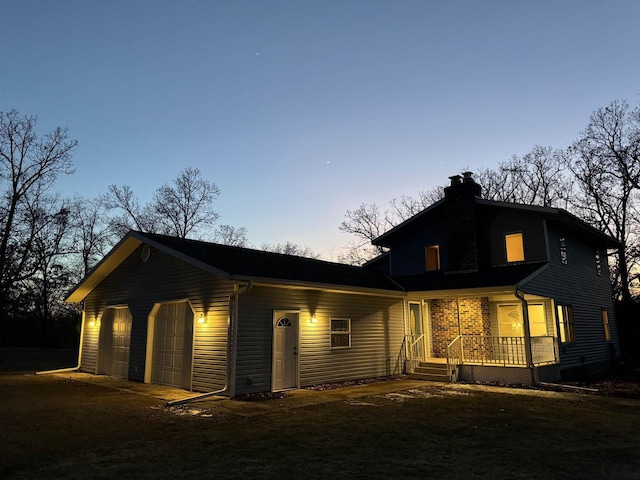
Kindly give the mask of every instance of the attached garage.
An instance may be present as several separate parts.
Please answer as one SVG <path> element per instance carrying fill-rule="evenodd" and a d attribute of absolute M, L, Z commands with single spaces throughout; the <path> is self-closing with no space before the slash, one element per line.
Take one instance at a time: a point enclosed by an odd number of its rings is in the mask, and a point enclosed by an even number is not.
<path fill-rule="evenodd" d="M 128 307 L 110 307 L 105 309 L 100 322 L 98 367 L 97 369 L 98 373 L 128 379 L 129 375 L 130 346 L 132 317 Z"/>
<path fill-rule="evenodd" d="M 190 304 L 186 301 L 168 303 L 156 304 L 150 315 L 147 346 L 147 363 L 151 368 L 145 380 L 151 383 L 165 385 L 191 390 L 191 377 L 193 346 L 193 323 L 194 315 Z"/>

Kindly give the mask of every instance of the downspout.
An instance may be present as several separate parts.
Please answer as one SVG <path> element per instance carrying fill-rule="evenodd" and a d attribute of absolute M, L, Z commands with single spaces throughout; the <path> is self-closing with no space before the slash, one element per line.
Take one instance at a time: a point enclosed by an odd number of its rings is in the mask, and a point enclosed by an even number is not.
<path fill-rule="evenodd" d="M 53 370 L 39 371 L 35 372 L 35 375 L 52 374 L 58 373 L 78 371 L 80 369 L 81 365 L 82 352 L 84 331 L 85 327 L 85 312 L 84 305 L 83 303 L 81 314 L 81 330 L 79 339 L 79 343 L 78 358 L 77 365 L 74 367 L 57 369 Z"/>
<path fill-rule="evenodd" d="M 514 295 L 521 301 L 523 310 L 523 321 L 525 340 L 525 354 L 527 366 L 531 372 L 531 378 L 533 386 L 540 386 L 537 369 L 533 362 L 529 319 L 528 310 L 528 304 L 524 296 L 520 292 L 517 285 L 514 290 Z"/>
<path fill-rule="evenodd" d="M 250 280 L 246 285 L 237 289 L 229 295 L 228 308 L 228 316 L 229 320 L 227 334 L 227 362 L 225 374 L 225 386 L 221 389 L 197 395 L 184 399 L 167 402 L 164 406 L 168 407 L 186 404 L 194 401 L 228 392 L 232 397 L 235 390 L 235 361 L 237 341 L 237 322 L 238 318 L 237 307 L 237 300 L 238 296 L 247 292 L 253 287 L 253 281 Z"/>

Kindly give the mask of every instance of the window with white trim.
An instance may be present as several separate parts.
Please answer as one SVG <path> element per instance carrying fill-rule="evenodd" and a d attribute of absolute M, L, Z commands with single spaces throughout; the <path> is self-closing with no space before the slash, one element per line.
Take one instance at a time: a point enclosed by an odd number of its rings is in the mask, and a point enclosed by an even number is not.
<path fill-rule="evenodd" d="M 351 319 L 347 318 L 331 318 L 330 322 L 331 328 L 331 349 L 351 348 Z"/>
<path fill-rule="evenodd" d="M 557 317 L 559 334 L 561 343 L 573 343 L 575 340 L 573 310 L 571 305 L 567 305 L 557 304 Z"/>

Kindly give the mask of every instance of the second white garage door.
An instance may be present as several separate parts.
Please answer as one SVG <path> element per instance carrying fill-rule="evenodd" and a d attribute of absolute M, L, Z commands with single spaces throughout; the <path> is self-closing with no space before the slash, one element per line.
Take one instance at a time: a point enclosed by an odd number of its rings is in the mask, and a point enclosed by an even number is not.
<path fill-rule="evenodd" d="M 154 318 L 154 329 L 152 375 L 151 379 L 152 383 L 190 389 L 192 347 L 193 337 L 193 313 L 187 301 L 179 303 L 169 303 L 160 305 Z"/>

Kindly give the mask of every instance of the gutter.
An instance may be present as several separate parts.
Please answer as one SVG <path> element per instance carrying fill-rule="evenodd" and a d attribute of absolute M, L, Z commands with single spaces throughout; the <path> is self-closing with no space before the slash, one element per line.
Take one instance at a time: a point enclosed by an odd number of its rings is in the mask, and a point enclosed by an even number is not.
<path fill-rule="evenodd" d="M 221 389 L 197 395 L 184 399 L 167 402 L 164 406 L 168 407 L 182 405 L 223 393 L 229 393 L 229 397 L 233 397 L 235 390 L 235 373 L 237 338 L 237 322 L 238 318 L 237 299 L 240 295 L 248 292 L 253 286 L 253 281 L 250 279 L 246 285 L 237 289 L 229 295 L 229 305 L 228 309 L 229 315 L 229 321 L 227 333 L 227 362 L 225 386 Z"/>
<path fill-rule="evenodd" d="M 85 325 L 85 315 L 84 304 L 82 309 L 81 326 L 81 330 L 79 340 L 78 361 L 75 367 L 64 368 L 52 370 L 40 371 L 36 371 L 35 375 L 53 374 L 58 373 L 78 371 L 80 369 L 81 365 L 82 352 L 83 340 Z"/>

